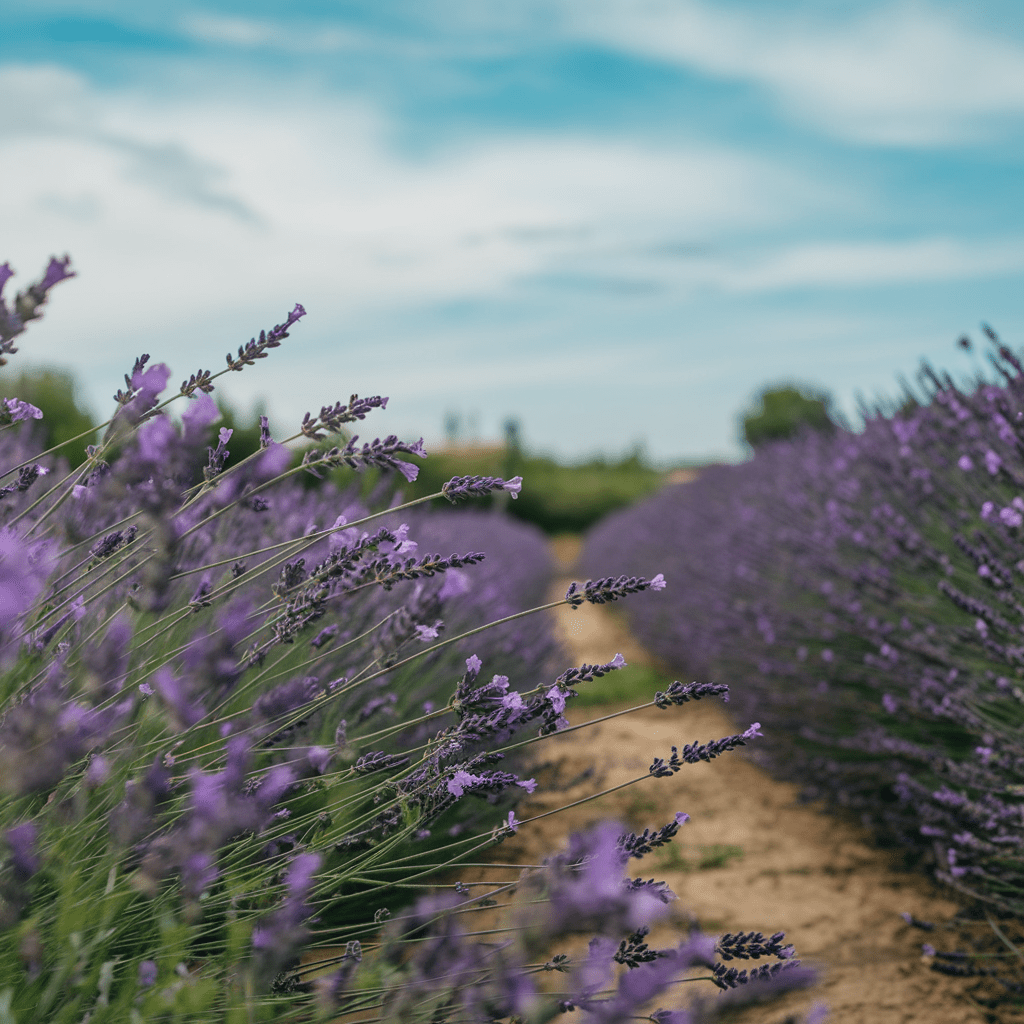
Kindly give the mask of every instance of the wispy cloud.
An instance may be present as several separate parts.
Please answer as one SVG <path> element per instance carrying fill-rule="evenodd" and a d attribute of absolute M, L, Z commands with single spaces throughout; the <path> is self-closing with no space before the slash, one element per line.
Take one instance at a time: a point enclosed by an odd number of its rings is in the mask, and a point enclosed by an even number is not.
<path fill-rule="evenodd" d="M 803 215 L 832 192 L 768 160 L 725 147 L 642 146 L 621 140 L 526 133 L 461 145 L 430 156 L 409 157 L 389 146 L 387 124 L 373 111 L 339 101 L 301 108 L 260 95 L 243 99 L 165 100 L 98 91 L 66 70 L 10 67 L 0 70 L 0 86 L 14 110 L 25 100 L 36 103 L 32 119 L 5 123 L 2 146 L 11 169 L 0 204 L 4 209 L 8 243 L 26 247 L 35 238 L 69 228 L 81 259 L 101 260 L 105 280 L 132 279 L 131 300 L 140 310 L 160 308 L 169 274 L 187 283 L 194 304 L 250 301 L 253 292 L 290 292 L 300 284 L 341 313 L 504 294 L 525 276 L 570 271 L 616 279 L 621 254 L 661 238 L 670 224 L 678 234 L 717 235 L 769 228 Z M 70 226 L 51 214 L 57 207 L 90 212 Z"/>
<path fill-rule="evenodd" d="M 788 113 L 824 132 L 857 143 L 898 146 L 945 146 L 989 138 L 1009 121 L 1019 125 L 1024 113 L 1024 46 L 1014 40 L 982 30 L 946 12 L 921 4 L 897 4 L 861 10 L 847 18 L 809 14 L 782 13 L 774 6 L 754 4 L 744 11 L 688 0 L 592 0 L 583 6 L 568 2 L 564 5 L 565 23 L 577 37 L 682 66 L 715 78 L 747 82 L 767 89 Z"/>
<path fill-rule="evenodd" d="M 653 241 L 632 247 L 623 244 L 614 254 L 588 250 L 565 254 L 561 269 L 521 279 L 523 285 L 598 293 L 614 291 L 619 294 L 661 294 L 682 297 L 709 294 L 807 293 L 820 290 L 845 291 L 871 288 L 896 288 L 907 285 L 1019 275 L 1024 269 L 1024 237 L 965 239 L 932 236 L 898 240 L 872 239 L 816 239 L 799 242 L 777 238 L 768 244 L 747 238 L 729 247 L 659 242 L 656 235 Z M 613 275 L 606 268 L 613 265 L 618 269 Z"/>
<path fill-rule="evenodd" d="M 718 280 L 725 289 L 744 292 L 819 287 L 853 289 L 875 286 L 895 286 L 921 282 L 962 281 L 973 278 L 1015 275 L 1024 271 L 1024 238 L 963 242 L 947 238 L 925 238 L 906 241 L 878 242 L 825 242 L 781 247 L 761 256 L 720 266 Z"/>
<path fill-rule="evenodd" d="M 298 25 L 282 19 L 263 19 L 202 13 L 189 15 L 181 20 L 181 29 L 186 36 L 197 41 L 247 49 L 268 49 L 294 53 L 329 54 L 349 50 L 366 48 L 373 41 L 367 34 L 347 28 L 324 24 Z"/>

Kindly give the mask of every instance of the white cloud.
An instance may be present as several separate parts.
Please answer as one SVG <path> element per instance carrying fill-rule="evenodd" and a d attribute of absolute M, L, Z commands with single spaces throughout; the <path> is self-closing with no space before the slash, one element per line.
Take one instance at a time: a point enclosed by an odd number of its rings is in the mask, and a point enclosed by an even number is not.
<path fill-rule="evenodd" d="M 374 113 L 350 104 L 219 97 L 194 100 L 99 92 L 61 68 L 8 66 L 0 69 L 0 90 L 8 99 L 0 118 L 0 143 L 7 172 L 0 205 L 8 251 L 20 264 L 44 261 L 51 247 L 71 251 L 91 279 L 78 285 L 84 310 L 110 310 L 114 294 L 120 322 L 189 321 L 286 295 L 316 306 L 333 320 L 430 303 L 506 295 L 524 275 L 546 273 L 583 258 L 612 269 L 622 249 L 641 245 L 673 224 L 678 234 L 703 235 L 771 226 L 824 199 L 807 181 L 768 162 L 726 148 L 661 149 L 586 137 L 519 136 L 486 141 L 427 158 L 404 158 L 389 145 L 384 125 Z M 16 113 L 34 103 L 30 120 Z"/>
<path fill-rule="evenodd" d="M 291 22 L 205 14 L 188 16 L 181 24 L 186 35 L 201 42 L 226 45 L 246 49 L 266 48 L 299 53 L 331 53 L 366 46 L 369 39 L 358 32 L 339 28 L 318 26 L 294 27 Z"/>
<path fill-rule="evenodd" d="M 704 295 L 714 292 L 741 294 L 857 289 L 1019 275 L 1024 269 L 1024 237 L 1003 237 L 964 240 L 947 237 L 921 237 L 902 240 L 777 240 L 769 244 L 748 240 L 722 250 L 715 247 L 675 247 L 670 244 L 645 244 L 630 248 L 618 237 L 614 251 L 605 251 L 598 245 L 567 254 L 550 284 L 579 292 L 617 288 L 621 293 L 659 293 L 682 297 Z M 545 274 L 527 279 L 528 284 L 544 284 Z"/>
<path fill-rule="evenodd" d="M 263 46 L 275 42 L 278 26 L 273 22 L 237 17 L 218 16 L 205 14 L 185 18 L 184 27 L 187 33 L 194 38 L 206 42 L 225 43 L 231 45 L 245 47 Z"/>
<path fill-rule="evenodd" d="M 750 82 L 768 89 L 789 112 L 831 135 L 859 143 L 905 146 L 950 145 L 990 136 L 1007 118 L 1019 121 L 1024 112 L 1024 48 L 1018 42 L 981 31 L 927 5 L 903 3 L 860 13 L 840 24 L 782 15 L 767 5 L 752 5 L 749 14 L 727 11 L 696 0 L 591 0 L 585 6 L 565 3 L 565 23 L 574 34 L 615 48 L 678 64 L 716 78 Z"/>
<path fill-rule="evenodd" d="M 759 292 L 815 288 L 834 288 L 847 289 L 1004 276 L 1024 272 L 1024 238 L 964 243 L 950 238 L 923 238 L 904 241 L 826 242 L 780 246 L 768 251 L 726 260 L 712 260 L 697 266 L 693 273 L 694 279 L 703 286 L 709 285 L 733 292 Z"/>

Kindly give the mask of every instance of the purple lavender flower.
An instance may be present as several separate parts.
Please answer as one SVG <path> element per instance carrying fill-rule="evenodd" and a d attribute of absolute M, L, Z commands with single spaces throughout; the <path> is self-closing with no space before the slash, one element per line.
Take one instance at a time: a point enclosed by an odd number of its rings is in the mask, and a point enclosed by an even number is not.
<path fill-rule="evenodd" d="M 571 608 L 577 608 L 585 602 L 601 604 L 616 600 L 626 595 L 637 593 L 647 590 L 661 590 L 667 585 L 662 574 L 660 573 L 648 581 L 643 577 L 609 577 L 595 581 L 587 580 L 583 587 L 582 593 L 579 592 L 579 584 L 575 582 L 571 583 L 565 598 Z"/>
<path fill-rule="evenodd" d="M 353 770 L 359 774 L 370 774 L 381 771 L 393 771 L 410 763 L 411 759 L 408 755 L 389 754 L 383 751 L 375 751 L 361 756 L 353 765 Z M 458 792 L 453 793 L 457 796 L 463 795 L 460 787 Z"/>
<path fill-rule="evenodd" d="M 269 418 L 264 415 L 259 416 L 260 438 L 260 449 L 266 449 L 274 442 L 270 432 L 269 422 Z"/>
<path fill-rule="evenodd" d="M 785 937 L 784 932 L 777 932 L 767 938 L 760 932 L 725 933 L 715 944 L 715 953 L 726 961 L 734 959 L 756 959 L 772 956 L 784 960 L 792 959 L 795 951 L 794 945 L 784 943 Z"/>
<path fill-rule="evenodd" d="M 285 876 L 286 895 L 280 907 L 257 924 L 253 931 L 252 942 L 255 953 L 254 979 L 265 987 L 286 967 L 297 962 L 298 952 L 308 933 L 305 923 L 313 912 L 306 902 L 312 887 L 315 874 L 321 865 L 321 856 L 310 853 L 302 853 L 294 857 Z"/>
<path fill-rule="evenodd" d="M 337 403 L 333 406 L 322 407 L 317 418 L 306 412 L 300 427 L 301 433 L 312 440 L 323 441 L 327 433 L 337 433 L 342 430 L 343 424 L 363 420 L 370 411 L 376 408 L 385 409 L 389 398 L 378 396 L 361 399 L 356 395 L 352 395 L 348 404 Z"/>
<path fill-rule="evenodd" d="M 609 966 L 616 957 L 613 944 L 593 942 L 586 966 L 578 974 L 577 986 L 583 990 L 571 1001 L 587 1011 L 589 1019 L 602 1024 L 612 1024 L 635 1017 L 640 1009 L 654 998 L 667 990 L 686 971 L 696 966 L 711 966 L 713 959 L 713 941 L 702 935 L 694 935 L 674 949 L 657 951 L 658 955 L 619 976 L 614 993 L 609 998 L 595 999 L 592 994 L 595 989 L 606 986 Z"/>
<path fill-rule="evenodd" d="M 218 435 L 218 445 L 214 448 L 208 448 L 208 464 L 204 471 L 205 480 L 211 480 L 222 472 L 225 463 L 229 455 L 227 445 L 234 431 L 229 428 L 221 428 Z"/>
<path fill-rule="evenodd" d="M 485 496 L 495 490 L 508 492 L 513 499 L 518 498 L 522 485 L 522 478 L 518 476 L 507 481 L 497 477 L 477 476 L 457 476 L 445 483 L 442 488 L 442 494 L 454 504 L 469 498 Z"/>
<path fill-rule="evenodd" d="M 29 608 L 39 593 L 56 560 L 54 546 L 46 542 L 28 542 L 13 529 L 0 530 L 0 622 L 10 623 Z"/>
<path fill-rule="evenodd" d="M 716 985 L 723 990 L 733 989 L 755 982 L 768 982 L 776 979 L 785 971 L 789 971 L 798 967 L 800 960 L 781 960 L 771 964 L 767 964 L 754 968 L 742 970 L 735 967 L 726 968 L 723 964 L 716 964 L 713 970 L 713 980 Z"/>
<path fill-rule="evenodd" d="M 458 770 L 447 783 L 448 792 L 457 797 L 461 797 L 464 793 L 466 788 L 479 784 L 485 781 L 484 777 L 471 774 L 463 770 Z"/>
<path fill-rule="evenodd" d="M 212 371 L 200 369 L 197 373 L 191 374 L 188 380 L 182 382 L 179 390 L 181 395 L 188 397 L 192 397 L 197 390 L 206 396 L 214 390 L 214 386 L 212 383 Z"/>
<path fill-rule="evenodd" d="M 574 667 L 566 670 L 557 678 L 556 685 L 567 688 L 602 676 L 616 670 L 626 667 L 627 663 L 621 653 L 617 653 L 610 662 L 599 665 L 593 665 L 585 663 L 578 668 Z"/>
<path fill-rule="evenodd" d="M 8 829 L 4 836 L 10 850 L 10 860 L 22 882 L 26 881 L 38 871 L 41 861 L 37 851 L 38 829 L 34 822 L 28 821 Z"/>
<path fill-rule="evenodd" d="M 40 419 L 44 417 L 42 411 L 29 403 L 16 398 L 0 399 L 0 425 L 31 419 Z"/>
<path fill-rule="evenodd" d="M 51 257 L 43 278 L 37 287 L 44 293 L 61 281 L 77 276 L 75 272 L 70 270 L 70 257 L 66 255 L 62 258 Z"/>
<path fill-rule="evenodd" d="M 129 382 L 130 388 L 127 400 L 123 402 L 121 412 L 124 418 L 131 424 L 139 423 L 157 404 L 158 397 L 166 387 L 170 374 L 170 369 L 163 363 L 135 370 Z"/>
<path fill-rule="evenodd" d="M 727 684 L 719 683 L 700 683 L 695 681 L 688 684 L 683 684 L 678 681 L 674 681 L 665 692 L 659 691 L 655 693 L 654 702 L 658 708 L 666 709 L 673 704 L 681 705 L 691 700 L 699 700 L 703 697 L 711 695 L 721 696 L 726 703 L 729 698 L 729 688 Z"/>
<path fill-rule="evenodd" d="M 357 470 L 373 467 L 396 469 L 410 482 L 414 482 L 420 469 L 414 464 L 395 458 L 396 454 L 406 453 L 426 458 L 422 437 L 413 444 L 402 442 L 394 435 L 365 444 L 360 448 L 356 444 L 359 435 L 354 435 L 343 449 L 334 447 L 327 451 L 312 450 L 304 456 L 302 466 L 317 478 L 322 476 L 321 470 L 345 465 Z"/>
<path fill-rule="evenodd" d="M 269 332 L 261 331 L 258 340 L 252 339 L 244 346 L 239 347 L 237 357 L 232 357 L 229 353 L 226 357 L 227 368 L 234 371 L 241 371 L 246 365 L 254 365 L 256 360 L 266 358 L 268 349 L 279 347 L 282 340 L 289 336 L 288 331 L 307 311 L 297 302 L 293 309 L 288 315 L 284 323 L 277 325 Z"/>
<path fill-rule="evenodd" d="M 206 712 L 199 698 L 190 699 L 185 682 L 163 665 L 153 677 L 151 683 L 147 684 L 150 688 L 148 692 L 157 692 L 171 711 L 176 728 L 182 731 L 202 720 Z"/>
<path fill-rule="evenodd" d="M 139 963 L 138 968 L 138 987 L 144 989 L 152 987 L 155 983 L 159 973 L 157 965 L 153 960 L 144 960 Z"/>
<path fill-rule="evenodd" d="M 668 762 L 656 757 L 649 768 L 649 773 L 654 777 L 665 777 L 677 773 L 681 768 L 683 763 L 697 763 L 701 761 L 709 761 L 722 754 L 745 744 L 751 738 L 762 736 L 759 723 L 754 723 L 744 733 L 731 736 L 704 744 L 695 743 L 685 746 L 680 757 L 677 747 L 673 746 L 671 756 Z"/>
<path fill-rule="evenodd" d="M 11 484 L 0 488 L 0 499 L 14 493 L 25 493 L 39 477 L 47 475 L 51 470 L 39 464 L 31 464 L 20 468 L 17 480 Z"/>
<path fill-rule="evenodd" d="M 132 543 L 138 534 L 138 527 L 133 525 L 123 530 L 118 530 L 108 534 L 90 549 L 90 553 L 97 559 L 105 559 L 123 547 Z"/>
<path fill-rule="evenodd" d="M 76 275 L 70 268 L 70 256 L 61 258 L 51 257 L 43 277 L 37 282 L 18 294 L 9 308 L 2 296 L 5 284 L 14 275 L 9 263 L 0 264 L 0 367 L 8 362 L 5 357 L 18 351 L 12 344 L 14 338 L 23 332 L 27 323 L 42 316 L 42 310 L 48 299 L 48 294 L 54 285 Z"/>
<path fill-rule="evenodd" d="M 619 848 L 631 858 L 640 859 L 652 850 L 668 844 L 674 838 L 682 824 L 689 820 L 689 816 L 683 812 L 678 812 L 673 821 L 654 831 L 645 828 L 642 834 L 630 833 L 621 835 L 618 839 Z"/>
<path fill-rule="evenodd" d="M 547 928 L 549 932 L 592 931 L 602 934 L 633 933 L 662 919 L 667 912 L 665 903 L 644 888 L 630 889 L 623 877 L 623 865 L 628 858 L 619 843 L 621 832 L 613 823 L 605 823 L 586 834 L 574 837 L 565 860 L 552 861 L 553 872 L 548 879 L 549 903 Z"/>
<path fill-rule="evenodd" d="M 178 439 L 177 432 L 169 419 L 161 415 L 149 420 L 140 427 L 137 434 L 138 454 L 143 462 L 155 465 L 164 463 L 170 459 L 172 451 Z"/>
<path fill-rule="evenodd" d="M 1019 527 L 1024 521 L 1024 517 L 1016 508 L 1006 507 L 999 511 L 999 520 L 1008 527 L 1013 528 Z"/>

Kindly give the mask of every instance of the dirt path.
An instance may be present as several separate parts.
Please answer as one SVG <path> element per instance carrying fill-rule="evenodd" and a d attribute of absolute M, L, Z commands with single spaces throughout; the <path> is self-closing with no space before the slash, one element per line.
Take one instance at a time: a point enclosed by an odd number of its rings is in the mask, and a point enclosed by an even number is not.
<path fill-rule="evenodd" d="M 566 832 L 610 816 L 633 828 L 658 827 L 683 810 L 692 816 L 667 854 L 637 862 L 637 874 L 666 880 L 707 932 L 784 930 L 804 961 L 821 966 L 825 982 L 812 993 L 797 993 L 768 1009 L 751 1010 L 742 1020 L 781 1024 L 817 1002 L 828 1003 L 832 1024 L 973 1024 L 1024 1019 L 1015 1014 L 994 1017 L 967 996 L 964 981 L 934 973 L 920 951 L 923 940 L 941 949 L 953 947 L 940 929 L 930 935 L 906 925 L 899 915 L 904 910 L 923 920 L 945 922 L 958 908 L 925 877 L 895 870 L 889 855 L 872 847 L 865 833 L 796 802 L 796 786 L 774 780 L 735 751 L 709 764 L 690 765 L 673 778 L 652 779 L 523 829 L 503 850 L 525 862 L 559 847 Z M 663 711 L 652 709 L 553 739 L 543 752 L 569 780 L 589 768 L 598 768 L 604 788 L 643 774 L 654 756 L 668 757 L 671 746 L 719 738 L 744 729 L 750 723 L 730 721 L 719 702 L 706 700 Z M 573 664 L 606 662 L 621 651 L 629 662 L 651 661 L 627 633 L 614 609 L 586 605 L 575 611 L 563 606 L 555 611 L 557 628 Z M 591 793 L 596 787 L 593 778 L 570 789 L 535 800 L 518 811 L 522 819 Z M 551 601 L 564 596 L 579 549 L 569 539 L 556 541 L 554 551 L 565 577 L 553 584 Z M 572 725 L 615 709 L 569 713 Z"/>

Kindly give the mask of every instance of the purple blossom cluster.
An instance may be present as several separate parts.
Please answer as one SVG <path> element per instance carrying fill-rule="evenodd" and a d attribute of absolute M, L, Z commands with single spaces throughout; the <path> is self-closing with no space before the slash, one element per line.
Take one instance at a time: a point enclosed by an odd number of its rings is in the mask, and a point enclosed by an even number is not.
<path fill-rule="evenodd" d="M 242 345 L 219 374 L 200 369 L 166 399 L 170 368 L 140 355 L 115 397 L 116 410 L 82 466 L 70 472 L 57 451 L 38 453 L 19 422 L 35 415 L 10 398 L 0 452 L 9 468 L 0 490 L 0 965 L 5 1011 L 20 1020 L 307 1019 L 313 1001 L 325 1016 L 371 1009 L 383 1020 L 490 1021 L 512 1014 L 547 1017 L 558 1007 L 533 985 L 533 959 L 561 937 L 587 930 L 595 936 L 586 957 L 556 961 L 571 981 L 560 1005 L 594 1021 L 622 1021 L 696 966 L 710 983 L 756 993 L 786 965 L 774 939 L 724 937 L 722 958 L 774 954 L 780 962 L 740 974 L 715 959 L 715 940 L 693 934 L 673 949 L 651 950 L 645 938 L 674 898 L 664 883 L 624 877 L 625 863 L 671 841 L 687 816 L 636 835 L 605 825 L 523 880 L 516 939 L 494 946 L 462 927 L 465 913 L 489 905 L 465 887 L 407 906 L 425 880 L 516 833 L 516 801 L 534 790 L 517 733 L 537 738 L 563 729 L 575 686 L 624 666 L 624 659 L 558 671 L 549 621 L 521 609 L 541 602 L 551 574 L 547 546 L 539 532 L 496 513 L 434 511 L 349 487 L 303 488 L 297 473 L 377 466 L 414 479 L 416 467 L 396 455 L 425 456 L 421 442 L 381 441 L 315 449 L 296 467 L 285 444 L 331 433 L 385 405 L 383 397 L 325 406 L 280 444 L 268 435 L 251 457 L 229 465 L 231 438 L 210 395 L 219 376 L 257 364 L 305 313 L 298 304 L 282 324 Z M 569 593 L 566 603 L 601 602 L 665 586 L 658 576 L 606 578 Z M 58 260 L 4 323 L 32 319 L 53 284 L 71 274 Z M 664 772 L 725 752 L 758 733 L 673 750 Z M 469 497 L 495 487 L 517 493 L 522 480 L 456 478 L 440 496 Z M 344 943 L 334 974 L 313 984 L 304 977 L 303 959 Z M 723 691 L 669 687 L 659 707 Z M 177 422 L 163 410 L 176 399 L 187 406 Z M 688 1010 L 671 1010 L 660 1019 L 687 1020 Z"/>
<path fill-rule="evenodd" d="M 979 378 L 964 387 L 924 366 L 918 394 L 897 411 L 866 410 L 863 433 L 811 434 L 763 446 L 745 465 L 708 467 L 694 483 L 667 488 L 653 498 L 602 523 L 588 538 L 583 563 L 594 570 L 658 569 L 686 582 L 657 603 L 640 594 L 630 606 L 639 637 L 659 656 L 695 675 L 728 675 L 737 711 L 755 713 L 765 722 L 765 754 L 777 772 L 803 783 L 807 795 L 850 810 L 930 863 L 940 879 L 1016 913 L 1024 912 L 1024 638 L 1024 365 L 988 331 L 998 384 Z"/>
<path fill-rule="evenodd" d="M 512 499 L 517 499 L 522 487 L 522 478 L 517 476 L 507 481 L 499 477 L 476 476 L 456 476 L 442 486 L 442 493 L 453 505 L 472 497 L 483 497 L 495 490 L 508 492 Z"/>
<path fill-rule="evenodd" d="M 740 934 L 715 938 L 689 932 L 674 946 L 653 950 L 646 941 L 653 925 L 671 918 L 671 902 L 660 889 L 632 881 L 623 874 L 628 859 L 614 823 L 606 823 L 588 832 L 571 836 L 566 850 L 547 859 L 543 869 L 522 879 L 512 900 L 516 926 L 505 941 L 484 945 L 475 941 L 464 921 L 478 901 L 463 893 L 425 898 L 399 919 L 392 919 L 384 933 L 382 956 L 393 972 L 381 1015 L 388 1021 L 482 1021 L 550 1019 L 553 1014 L 575 1012 L 588 1024 L 612 1024 L 641 1018 L 677 1024 L 696 1024 L 718 1018 L 715 1005 L 703 1003 L 680 1009 L 647 1009 L 654 1000 L 678 999 L 672 990 L 694 969 L 707 971 L 706 977 L 721 988 L 734 990 L 728 1006 L 761 999 L 772 986 L 778 991 L 807 984 L 812 975 L 792 959 L 793 947 L 782 945 L 783 935 Z M 343 999 L 359 978 L 350 961 L 343 961 L 335 974 L 317 980 L 324 1012 L 336 1012 L 351 1004 Z M 595 933 L 584 956 L 574 959 L 563 953 L 548 956 L 553 943 L 581 934 Z M 566 977 L 554 1005 L 535 981 L 538 975 L 552 970 Z M 775 961 L 742 972 L 715 959 L 719 956 L 752 958 L 775 957 Z M 449 982 L 443 989 L 436 984 L 438 977 Z M 549 957 L 539 968 L 534 963 L 541 957 Z"/>
<path fill-rule="evenodd" d="M 24 332 L 27 322 L 41 317 L 51 289 L 58 283 L 76 275 L 70 268 L 70 257 L 58 258 L 52 257 L 41 279 L 16 295 L 9 305 L 3 294 L 6 284 L 15 273 L 8 262 L 0 264 L 0 366 L 7 364 L 7 355 L 16 354 L 18 350 L 13 344 L 14 339 Z"/>

